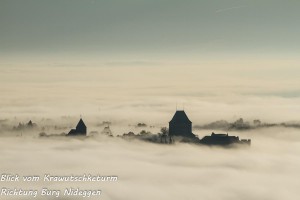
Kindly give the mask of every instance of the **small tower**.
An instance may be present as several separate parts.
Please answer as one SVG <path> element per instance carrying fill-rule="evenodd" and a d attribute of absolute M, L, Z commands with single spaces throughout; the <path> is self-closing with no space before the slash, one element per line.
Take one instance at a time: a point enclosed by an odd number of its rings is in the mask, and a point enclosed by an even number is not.
<path fill-rule="evenodd" d="M 76 131 L 81 134 L 85 134 L 85 136 L 87 132 L 87 128 L 85 124 L 82 119 L 81 117 L 76 127 Z"/>
<path fill-rule="evenodd" d="M 85 135 L 86 137 L 87 133 L 87 128 L 85 124 L 82 119 L 81 117 L 76 127 L 76 129 L 71 129 L 69 133 L 67 134 L 71 136 L 78 135 Z"/>

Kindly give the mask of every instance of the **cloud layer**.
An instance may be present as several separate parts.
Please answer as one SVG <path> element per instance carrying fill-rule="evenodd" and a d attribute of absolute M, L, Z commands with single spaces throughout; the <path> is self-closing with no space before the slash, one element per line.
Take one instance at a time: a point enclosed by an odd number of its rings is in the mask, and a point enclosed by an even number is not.
<path fill-rule="evenodd" d="M 117 66 L 113 67 L 104 63 L 87 63 L 87 66 L 75 67 L 64 67 L 65 63 L 58 67 L 54 67 L 44 63 L 29 65 L 19 63 L 10 68 L 4 65 L 0 69 L 0 79 L 1 99 L 0 106 L 1 118 L 10 117 L 30 118 L 37 117 L 57 117 L 69 115 L 74 116 L 81 115 L 92 118 L 99 117 L 103 120 L 112 120 L 134 122 L 138 119 L 153 124 L 167 124 L 176 108 L 180 109 L 184 108 L 194 123 L 200 124 L 222 119 L 232 121 L 242 117 L 251 120 L 258 118 L 270 122 L 282 122 L 298 119 L 300 97 L 298 88 L 299 80 L 296 76 L 299 72 L 297 60 L 239 60 L 228 60 L 209 60 L 196 63 L 185 63 L 175 62 L 144 65 L 140 64 L 134 65 L 121 63 Z"/>
<path fill-rule="evenodd" d="M 226 200 L 253 199 L 268 199 L 272 200 L 295 199 L 299 196 L 299 169 L 300 165 L 299 152 L 300 137 L 297 130 L 272 128 L 234 134 L 252 139 L 252 146 L 248 148 L 229 149 L 204 147 L 186 144 L 164 145 L 159 145 L 135 141 L 130 142 L 115 138 L 90 138 L 85 140 L 61 138 L 1 138 L 0 144 L 1 158 L 1 173 L 18 173 L 23 176 L 33 174 L 43 176 L 44 173 L 50 173 L 54 175 L 64 175 L 88 173 L 106 175 L 119 175 L 119 182 L 86 183 L 15 183 L 11 184 L 2 182 L 0 186 L 12 187 L 39 188 L 46 187 L 63 189 L 70 186 L 88 189 L 102 189 L 103 193 L 101 198 L 107 200 L 128 199 L 132 200 L 139 199 L 206 199 L 213 200 L 222 199 Z"/>

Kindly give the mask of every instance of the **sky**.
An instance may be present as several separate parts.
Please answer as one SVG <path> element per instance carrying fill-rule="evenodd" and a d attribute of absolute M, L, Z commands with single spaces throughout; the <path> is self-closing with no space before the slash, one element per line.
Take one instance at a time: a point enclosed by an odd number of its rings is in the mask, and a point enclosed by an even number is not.
<path fill-rule="evenodd" d="M 300 27 L 298 27 L 300 2 L 295 0 L 212 0 L 208 1 L 192 0 L 183 1 L 175 0 L 113 0 L 109 1 L 97 0 L 80 1 L 76 0 L 0 0 L 0 87 L 2 95 L 0 111 L 4 117 L 25 116 L 31 118 L 35 116 L 87 115 L 100 115 L 104 118 L 124 120 L 141 119 L 156 123 L 168 122 L 176 108 L 185 109 L 198 124 L 219 119 L 233 120 L 243 116 L 252 119 L 259 118 L 275 122 L 298 120 L 300 107 L 299 73 Z"/>
<path fill-rule="evenodd" d="M 154 0 L 150 1 L 142 0 L 114 0 L 110 1 L 98 0 L 28 0 L 24 1 L 16 0 L 1 0 L 0 20 L 1 26 L 0 48 L 1 57 L 12 56 L 24 56 L 35 57 L 47 55 L 56 56 L 62 55 L 75 56 L 87 56 L 110 59 L 116 58 L 143 60 L 138 58 L 170 58 L 180 56 L 194 57 L 243 54 L 250 55 L 258 55 L 265 54 L 271 56 L 275 56 L 279 54 L 296 56 L 299 51 L 299 39 L 300 29 L 298 25 L 300 16 L 299 12 L 300 2 L 295 0 L 215 0 L 209 1 L 189 0 L 185 1 L 175 0 Z"/>

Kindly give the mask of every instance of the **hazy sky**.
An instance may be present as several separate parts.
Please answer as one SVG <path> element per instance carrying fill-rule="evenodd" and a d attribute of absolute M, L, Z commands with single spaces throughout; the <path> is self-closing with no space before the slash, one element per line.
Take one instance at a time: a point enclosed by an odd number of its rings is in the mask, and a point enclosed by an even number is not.
<path fill-rule="evenodd" d="M 243 116 L 251 118 L 264 118 L 277 121 L 299 120 L 300 102 L 300 61 L 299 57 L 300 47 L 300 0 L 168 0 L 50 0 L 0 0 L 0 87 L 1 95 L 0 110 L 3 115 L 13 116 L 22 114 L 28 116 L 51 114 L 56 116 L 68 114 L 77 115 L 91 113 L 102 115 L 112 115 L 114 119 L 140 119 L 167 123 L 173 114 L 177 102 L 180 109 L 184 105 L 194 121 L 202 122 L 221 118 L 234 119 Z M 161 120 L 158 116 L 165 116 Z"/>
<path fill-rule="evenodd" d="M 16 55 L 25 56 L 53 55 L 60 56 L 64 55 L 75 56 L 94 56 L 98 58 L 127 58 L 139 60 L 146 60 L 159 57 L 171 59 L 177 56 L 192 56 L 197 57 L 233 54 L 259 55 L 263 54 L 272 55 L 296 55 L 300 50 L 300 29 L 299 25 L 300 15 L 300 2 L 295 0 L 165 0 L 57 0 L 0 0 L 0 51 L 1 57 Z"/>

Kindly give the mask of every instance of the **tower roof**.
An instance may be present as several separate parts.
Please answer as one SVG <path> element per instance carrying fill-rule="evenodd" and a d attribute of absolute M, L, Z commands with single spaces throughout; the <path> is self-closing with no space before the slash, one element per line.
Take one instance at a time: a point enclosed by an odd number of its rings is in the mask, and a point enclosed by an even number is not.
<path fill-rule="evenodd" d="M 81 118 L 78 123 L 76 127 L 76 128 L 81 127 L 86 127 L 85 123 L 83 122 L 82 118 Z"/>
<path fill-rule="evenodd" d="M 169 122 L 182 123 L 191 123 L 191 122 L 184 111 L 182 110 L 178 110 L 174 115 L 171 121 Z"/>

